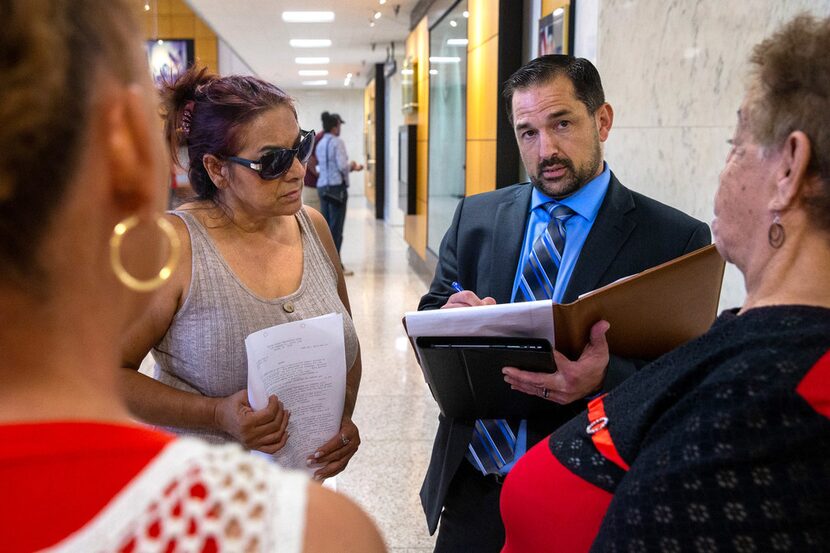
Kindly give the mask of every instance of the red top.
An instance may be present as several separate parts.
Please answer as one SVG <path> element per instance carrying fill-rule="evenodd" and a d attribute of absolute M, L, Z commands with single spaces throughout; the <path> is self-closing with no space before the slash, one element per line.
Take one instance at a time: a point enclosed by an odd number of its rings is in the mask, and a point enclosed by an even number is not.
<path fill-rule="evenodd" d="M 104 508 L 114 496 L 132 480 L 175 437 L 150 429 L 136 426 L 90 422 L 54 422 L 0 425 L 0 489 L 2 493 L 0 504 L 0 533 L 3 551 L 9 553 L 35 550 L 54 545 L 82 527 Z"/>
<path fill-rule="evenodd" d="M 500 495 L 501 512 L 506 531 L 506 541 L 501 553 L 524 553 L 558 551 L 573 553 L 588 551 L 595 538 L 612 497 L 610 493 L 584 480 L 562 465 L 551 453 L 547 439 L 540 442 L 528 451 L 508 474 Z"/>

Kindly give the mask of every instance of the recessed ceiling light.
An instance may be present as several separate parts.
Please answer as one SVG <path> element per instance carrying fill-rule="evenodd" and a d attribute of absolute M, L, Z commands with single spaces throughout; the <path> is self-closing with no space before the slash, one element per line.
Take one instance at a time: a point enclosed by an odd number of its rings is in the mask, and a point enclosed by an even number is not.
<path fill-rule="evenodd" d="M 382 15 L 380 11 L 376 11 L 373 16 L 375 20 L 379 19 L 383 16 Z"/>
<path fill-rule="evenodd" d="M 563 14 L 565 10 L 561 7 L 556 9 L 555 9 L 553 13 L 554 16 L 558 16 Z"/>
<path fill-rule="evenodd" d="M 436 75 L 438 74 L 438 70 L 434 69 L 430 69 L 432 70 L 429 70 L 429 74 L 432 75 Z"/>
<path fill-rule="evenodd" d="M 455 20 L 450 20 L 449 24 L 450 24 L 451 27 L 457 27 L 458 24 L 457 23 Z"/>
<path fill-rule="evenodd" d="M 325 22 L 332 22 L 335 18 L 334 12 L 330 11 L 285 11 L 281 13 L 283 21 L 287 22 L 302 23 Z"/>
<path fill-rule="evenodd" d="M 430 63 L 440 64 L 455 63 L 460 63 L 461 59 L 460 57 L 450 57 L 436 56 L 432 56 L 428 58 Z"/>
<path fill-rule="evenodd" d="M 330 63 L 330 57 L 295 57 L 295 63 L 300 64 L 316 65 L 321 64 L 326 64 Z"/>
<path fill-rule="evenodd" d="M 462 38 L 452 38 L 447 40 L 447 45 L 454 46 L 464 46 L 468 45 L 468 39 Z"/>
<path fill-rule="evenodd" d="M 375 22 L 374 20 L 370 20 L 369 25 L 370 27 L 374 27 L 375 26 Z"/>
<path fill-rule="evenodd" d="M 301 83 L 302 85 L 311 86 L 323 86 L 328 84 L 328 80 L 313 80 L 309 81 L 302 81 Z"/>
<path fill-rule="evenodd" d="M 308 77 L 313 77 L 328 76 L 328 70 L 299 70 L 299 76 Z"/>
<path fill-rule="evenodd" d="M 384 5 L 386 2 L 386 0 L 379 0 L 379 3 L 380 5 Z"/>
<path fill-rule="evenodd" d="M 469 18 L 469 11 L 466 11 L 466 10 L 462 12 L 462 16 L 465 18 Z"/>
<path fill-rule="evenodd" d="M 144 11 L 150 11 L 151 8 L 150 7 L 149 2 L 145 2 L 144 7 Z"/>
<path fill-rule="evenodd" d="M 297 48 L 312 48 L 327 47 L 331 46 L 332 42 L 330 39 L 289 39 L 290 46 Z"/>

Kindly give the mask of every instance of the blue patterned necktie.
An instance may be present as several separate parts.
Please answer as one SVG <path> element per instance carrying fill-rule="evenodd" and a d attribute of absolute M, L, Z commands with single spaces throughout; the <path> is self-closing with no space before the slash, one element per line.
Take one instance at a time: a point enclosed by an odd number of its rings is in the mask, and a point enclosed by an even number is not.
<path fill-rule="evenodd" d="M 552 298 L 560 265 L 564 251 L 565 237 L 565 223 L 575 212 L 568 207 L 552 201 L 542 205 L 550 216 L 550 222 L 545 230 L 534 242 L 533 247 L 523 265 L 521 278 L 515 301 L 531 301 Z M 504 419 L 481 419 L 476 421 L 472 438 L 466 454 L 467 459 L 483 474 L 499 474 L 506 465 L 511 465 L 515 458 L 516 438 L 512 430 Z"/>
<path fill-rule="evenodd" d="M 569 207 L 555 202 L 550 202 L 542 206 L 551 217 L 548 227 L 535 241 L 532 249 L 525 261 L 519 286 L 519 290 L 525 301 L 548 299 L 553 297 L 556 281 L 564 250 L 566 233 L 565 228 L 565 222 L 575 213 Z"/>

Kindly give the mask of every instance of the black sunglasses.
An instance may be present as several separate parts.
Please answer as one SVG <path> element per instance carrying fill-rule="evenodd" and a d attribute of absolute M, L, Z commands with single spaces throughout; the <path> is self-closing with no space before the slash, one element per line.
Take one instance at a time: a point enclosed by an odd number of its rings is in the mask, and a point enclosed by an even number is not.
<path fill-rule="evenodd" d="M 256 171 L 262 179 L 267 180 L 277 179 L 288 171 L 292 164 L 295 156 L 305 166 L 313 151 L 315 140 L 315 131 L 301 131 L 301 137 L 296 148 L 288 149 L 283 148 L 270 150 L 261 156 L 259 160 L 253 160 L 237 157 L 229 157 L 228 160 Z"/>

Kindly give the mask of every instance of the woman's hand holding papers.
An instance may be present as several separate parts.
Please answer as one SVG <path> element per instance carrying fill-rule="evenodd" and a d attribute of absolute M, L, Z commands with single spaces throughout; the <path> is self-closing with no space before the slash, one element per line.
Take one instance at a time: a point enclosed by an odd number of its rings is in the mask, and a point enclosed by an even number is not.
<path fill-rule="evenodd" d="M 560 352 L 554 350 L 553 354 L 557 370 L 553 373 L 543 373 L 524 371 L 514 367 L 504 367 L 502 371 L 505 376 L 505 381 L 514 389 L 530 395 L 535 395 L 560 404 L 564 405 L 583 398 L 599 390 L 603 382 L 609 361 L 609 350 L 605 335 L 610 325 L 607 321 L 598 321 L 591 329 L 590 341 L 577 361 L 572 361 Z"/>
<path fill-rule="evenodd" d="M 313 476 L 314 480 L 322 480 L 334 476 L 344 470 L 351 458 L 356 452 L 361 442 L 358 429 L 349 417 L 344 416 L 341 422 L 339 433 L 333 437 L 307 459 L 310 466 L 315 464 L 322 465 L 320 469 L 315 472 Z"/>
<path fill-rule="evenodd" d="M 232 436 L 247 448 L 273 454 L 283 448 L 289 436 L 286 430 L 290 416 L 289 412 L 285 410 L 283 404 L 273 395 L 269 397 L 268 403 L 263 409 L 255 410 L 249 404 L 247 390 L 242 390 L 230 396 L 218 399 L 214 408 L 214 419 L 218 428 Z"/>
<path fill-rule="evenodd" d="M 489 296 L 482 299 L 478 297 L 475 293 L 469 290 L 465 290 L 453 294 L 449 297 L 445 305 L 440 308 L 443 309 L 447 308 L 470 307 L 484 305 L 495 305 L 496 303 L 495 299 Z"/>

